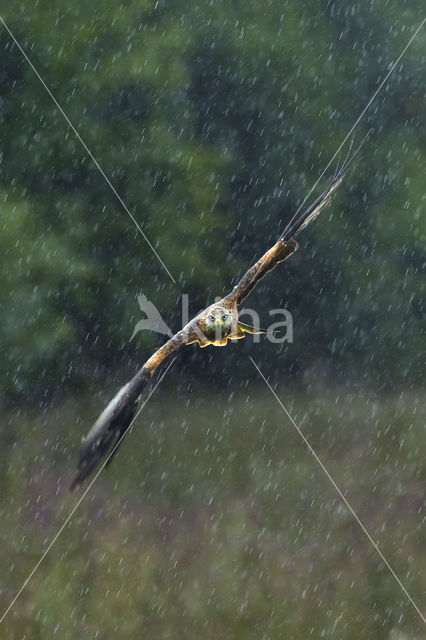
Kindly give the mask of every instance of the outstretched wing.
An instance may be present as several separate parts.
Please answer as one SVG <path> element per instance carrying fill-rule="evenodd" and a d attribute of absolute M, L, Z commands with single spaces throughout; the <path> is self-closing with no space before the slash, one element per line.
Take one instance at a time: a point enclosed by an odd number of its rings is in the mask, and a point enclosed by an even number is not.
<path fill-rule="evenodd" d="M 110 462 L 133 420 L 137 409 L 139 397 L 151 379 L 154 372 L 167 356 L 182 345 L 198 341 L 202 347 L 204 343 L 201 335 L 197 317 L 171 338 L 151 356 L 141 369 L 116 395 L 99 417 L 89 432 L 81 447 L 77 471 L 70 488 L 74 488 L 84 480 L 105 456 L 108 456 L 106 464 Z M 240 304 L 264 276 L 298 249 L 298 245 L 294 237 L 314 219 L 329 202 L 333 193 L 339 186 L 350 164 L 363 144 L 364 140 L 349 160 L 350 151 L 342 166 L 337 169 L 328 187 L 310 207 L 303 212 L 280 238 L 246 273 L 230 294 L 224 298 L 231 306 Z M 240 330 L 243 336 L 245 331 L 253 332 L 251 327 L 241 325 Z"/>
<path fill-rule="evenodd" d="M 327 205 L 330 201 L 333 194 L 341 183 L 351 163 L 358 153 L 366 138 L 364 138 L 357 150 L 349 158 L 352 145 L 342 166 L 337 168 L 328 186 L 322 194 L 296 219 L 282 235 L 276 244 L 270 249 L 249 269 L 227 297 L 227 299 L 239 305 L 248 296 L 258 283 L 264 276 L 298 249 L 298 245 L 294 238 L 303 229 L 314 220 Z"/>
<path fill-rule="evenodd" d="M 275 268 L 278 263 L 283 261 L 298 249 L 298 245 L 296 241 L 290 238 L 288 241 L 280 240 L 260 258 L 245 274 L 233 290 L 226 298 L 230 303 L 239 305 L 251 292 L 262 278 L 269 272 Z"/>
<path fill-rule="evenodd" d="M 141 369 L 127 384 L 123 386 L 101 414 L 88 433 L 82 444 L 79 455 L 78 468 L 70 486 L 71 490 L 82 483 L 104 457 L 108 456 L 106 465 L 110 463 L 118 448 L 135 415 L 140 395 L 149 383 L 155 371 L 166 357 L 182 345 L 193 340 L 195 329 L 193 323 L 189 323 L 186 327 L 177 333 L 156 351 L 147 361 Z"/>

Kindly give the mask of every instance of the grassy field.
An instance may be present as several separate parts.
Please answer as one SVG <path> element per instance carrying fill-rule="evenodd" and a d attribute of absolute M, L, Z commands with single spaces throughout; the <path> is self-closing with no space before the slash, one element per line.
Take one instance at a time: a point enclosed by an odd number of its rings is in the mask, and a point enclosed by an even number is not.
<path fill-rule="evenodd" d="M 110 469 L 99 477 L 6 618 L 0 636 L 8 639 L 85 638 L 117 638 L 248 639 L 365 638 L 402 640 L 426 638 L 422 621 L 270 392 L 264 386 L 234 393 L 194 386 L 175 393 L 168 382 L 148 403 Z M 414 392 L 380 396 L 319 388 L 300 392 L 280 386 L 278 394 L 417 604 L 424 607 L 424 577 L 426 573 L 426 546 L 421 538 L 426 410 L 422 394 Z M 104 400 L 80 396 L 48 411 L 10 413 L 4 417 L 1 452 L 1 608 L 5 609 L 83 492 L 67 493 L 80 439 Z"/>

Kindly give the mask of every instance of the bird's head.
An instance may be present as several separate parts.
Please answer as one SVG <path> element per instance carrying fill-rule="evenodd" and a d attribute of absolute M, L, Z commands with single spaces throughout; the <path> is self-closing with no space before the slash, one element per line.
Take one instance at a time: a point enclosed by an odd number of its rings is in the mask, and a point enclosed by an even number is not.
<path fill-rule="evenodd" d="M 207 328 L 216 330 L 220 328 L 223 331 L 231 328 L 232 322 L 232 317 L 228 310 L 223 307 L 219 306 L 214 307 L 210 308 L 205 319 L 205 321 Z"/>

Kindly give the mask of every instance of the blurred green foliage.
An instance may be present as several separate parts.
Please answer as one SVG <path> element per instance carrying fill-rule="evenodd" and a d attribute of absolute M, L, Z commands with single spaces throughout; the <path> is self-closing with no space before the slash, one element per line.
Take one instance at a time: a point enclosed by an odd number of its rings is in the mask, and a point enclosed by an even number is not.
<path fill-rule="evenodd" d="M 128 376 L 158 341 L 155 336 L 141 334 L 131 345 L 128 341 L 139 315 L 135 296 L 142 290 L 158 307 L 173 328 L 181 326 L 179 294 L 189 292 L 194 311 L 226 292 L 248 265 L 275 240 L 337 148 L 420 20 L 416 3 L 398 3 L 398 10 L 385 0 L 347 12 L 352 5 L 294 1 L 189 3 L 127 2 L 119 7 L 103 1 L 69 4 L 61 0 L 51 3 L 27 3 L 5 9 L 6 21 L 57 100 L 177 281 L 174 285 L 4 28 L 0 30 L 2 57 L 0 82 L 2 227 L 0 253 L 3 284 L 0 295 L 6 374 L 0 383 L 5 394 L 36 400 L 53 389 L 70 392 L 87 384 L 88 379 L 112 377 L 119 362 Z M 419 164 L 426 151 L 425 131 L 420 126 L 425 79 L 418 71 L 426 53 L 425 37 L 420 34 L 358 127 L 359 137 L 372 125 L 375 131 L 363 151 L 362 159 L 322 218 L 302 239 L 301 252 L 264 283 L 248 302 L 264 313 L 285 303 L 295 319 L 295 341 L 284 353 L 287 372 L 298 377 L 319 361 L 335 374 L 372 386 L 418 385 L 421 378 L 421 331 L 424 320 L 424 219 L 420 214 L 425 191 Z M 264 368 L 271 373 L 276 359 L 276 345 L 264 345 Z M 228 350 L 218 369 L 234 365 L 236 349 Z M 193 349 L 178 356 L 189 363 L 195 358 Z M 205 368 L 199 356 L 195 367 L 200 376 Z"/>

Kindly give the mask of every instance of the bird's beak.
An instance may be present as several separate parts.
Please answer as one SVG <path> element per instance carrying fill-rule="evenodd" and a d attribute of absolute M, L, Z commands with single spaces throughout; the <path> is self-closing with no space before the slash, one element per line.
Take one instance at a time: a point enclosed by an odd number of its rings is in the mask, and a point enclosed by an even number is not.
<path fill-rule="evenodd" d="M 221 318 L 216 318 L 214 322 L 215 326 L 219 326 L 223 325 L 223 322 Z"/>

